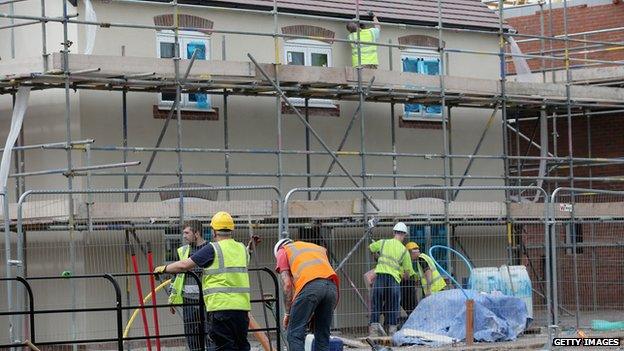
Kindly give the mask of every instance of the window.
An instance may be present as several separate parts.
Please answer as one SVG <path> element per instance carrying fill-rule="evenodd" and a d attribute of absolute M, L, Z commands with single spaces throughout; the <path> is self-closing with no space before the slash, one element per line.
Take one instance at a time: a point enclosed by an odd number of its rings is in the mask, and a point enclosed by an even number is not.
<path fill-rule="evenodd" d="M 332 59 L 331 46 L 323 42 L 312 40 L 293 40 L 284 44 L 284 52 L 285 56 L 284 61 L 289 65 L 315 66 L 320 67 L 331 67 Z M 331 100 L 323 99 L 309 99 L 309 107 L 321 107 L 334 108 L 335 106 Z M 305 106 L 305 98 L 290 98 L 291 103 L 296 106 Z"/>
<path fill-rule="evenodd" d="M 440 61 L 439 54 L 435 51 L 425 51 L 407 50 L 402 52 L 402 68 L 403 72 L 410 72 L 427 75 L 440 75 Z M 442 115 L 442 109 L 441 105 L 405 104 L 403 119 L 422 120 L 441 119 Z"/>
<path fill-rule="evenodd" d="M 179 34 L 179 44 L 181 48 L 180 55 L 181 59 L 190 59 L 197 49 L 196 60 L 208 60 L 210 57 L 210 41 L 208 37 L 201 33 L 197 32 L 181 31 Z M 181 101 L 181 108 L 191 110 L 211 110 L 212 108 L 210 96 L 203 93 L 194 93 L 192 94 L 182 94 Z M 175 55 L 175 40 L 173 31 L 162 31 L 157 33 L 157 56 L 161 58 L 173 58 Z M 172 105 L 175 100 L 175 92 L 159 93 L 159 106 L 166 107 Z"/>

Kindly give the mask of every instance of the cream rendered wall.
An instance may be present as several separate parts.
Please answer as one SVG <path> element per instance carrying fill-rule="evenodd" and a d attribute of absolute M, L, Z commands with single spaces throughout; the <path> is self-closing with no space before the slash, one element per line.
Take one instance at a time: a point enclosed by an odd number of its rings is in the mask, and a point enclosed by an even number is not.
<path fill-rule="evenodd" d="M 277 148 L 275 100 L 271 98 L 230 97 L 229 104 L 230 147 L 235 148 Z M 95 137 L 97 145 L 121 144 L 121 92 L 80 91 L 82 138 Z M 100 28 L 96 37 L 95 54 L 120 55 L 123 45 L 128 56 L 154 56 L 156 52 L 155 31 L 117 28 L 104 29 Z M 157 94 L 129 93 L 128 104 L 130 146 L 153 146 L 164 120 L 152 119 L 152 106 L 157 103 Z M 454 108 L 452 112 L 453 120 L 453 152 L 461 154 L 471 153 L 491 111 Z M 214 28 L 247 31 L 272 32 L 271 16 L 193 8 L 181 11 L 214 21 Z M 220 121 L 182 121 L 183 146 L 221 148 L 223 144 L 222 97 L 213 95 L 212 102 L 220 111 Z M 103 21 L 127 22 L 152 25 L 154 16 L 168 13 L 168 7 L 139 4 L 103 4 L 95 2 L 98 18 Z M 366 129 L 365 142 L 367 151 L 391 151 L 388 104 L 365 103 Z M 273 39 L 268 37 L 234 35 L 226 34 L 226 59 L 234 61 L 248 61 L 246 54 L 250 53 L 260 62 L 273 62 Z M 397 148 L 399 152 L 442 153 L 442 132 L 438 130 L 410 129 L 397 127 Z M 498 59 L 494 56 L 450 54 L 450 72 L 454 75 L 496 79 L 498 75 Z M 336 147 L 356 106 L 353 102 L 338 102 L 342 111 L 340 118 L 311 116 L 311 124 L 331 147 Z M 233 154 L 230 159 L 231 171 L 275 172 L 277 161 L 273 155 L 248 155 Z M 496 36 L 473 34 L 449 33 L 445 35 L 447 47 L 497 51 Z M 224 172 L 223 155 L 183 154 L 184 171 Z M 283 115 L 284 149 L 304 149 L 304 127 L 295 115 Z M 442 161 L 405 158 L 398 160 L 399 173 L 442 174 Z M 317 25 L 334 31 L 339 38 L 347 35 L 344 26 L 337 22 L 284 17 L 279 20 L 279 26 L 298 24 Z M 500 123 L 491 128 L 482 148 L 482 153 L 500 154 L 502 149 Z M 367 171 L 371 173 L 392 173 L 392 163 L 390 158 L 366 157 Z M 396 43 L 399 36 L 414 34 L 436 35 L 436 31 L 403 30 L 395 28 L 383 28 L 381 42 L 391 40 Z M 350 49 L 342 43 L 333 43 L 332 48 L 333 66 L 344 66 L 350 63 Z M 502 162 L 480 160 L 475 162 L 472 174 L 502 174 Z M 161 153 L 157 156 L 154 171 L 175 171 L 177 166 L 176 155 L 172 153 Z M 305 172 L 305 158 L 298 156 L 283 156 L 284 172 Z M 324 173 L 330 161 L 329 156 L 312 156 L 312 173 Z M 223 34 L 213 34 L 211 38 L 211 58 L 221 59 Z M 356 123 L 346 144 L 345 150 L 359 150 L 359 122 Z M 276 183 L 275 179 L 233 177 L 232 184 L 259 184 Z M 96 152 L 94 162 L 119 162 L 122 154 Z M 147 187 L 176 183 L 176 177 L 149 177 Z M 356 157 L 340 158 L 354 175 L 360 172 L 360 159 Z M 210 185 L 224 184 L 223 177 L 208 178 L 186 177 L 184 181 L 196 181 Z M 121 177 L 106 177 L 96 180 L 96 186 L 121 186 Z M 163 146 L 176 146 L 175 120 L 171 122 Z M 283 182 L 284 189 L 305 185 L 305 178 L 287 178 Z M 400 179 L 399 183 L 405 185 L 442 183 L 424 179 Z M 143 171 L 149 154 L 130 154 L 130 160 L 141 160 L 144 164 L 132 170 Z M 388 49 L 380 48 L 380 68 L 388 69 Z M 392 185 L 391 179 L 375 179 L 366 181 L 370 185 Z M 454 173 L 462 173 L 466 162 L 454 160 Z M 330 178 L 328 185 L 350 185 L 349 181 Z M 400 69 L 400 52 L 394 50 L 394 68 Z M 313 150 L 323 150 L 316 141 L 312 140 Z M 132 176 L 130 185 L 136 185 L 139 179 Z M 465 184 L 493 183 L 473 180 Z M 397 105 L 397 116 L 401 115 L 402 107 Z M 318 184 L 321 179 L 315 179 L 313 183 Z M 340 173 L 337 167 L 334 174 Z"/>

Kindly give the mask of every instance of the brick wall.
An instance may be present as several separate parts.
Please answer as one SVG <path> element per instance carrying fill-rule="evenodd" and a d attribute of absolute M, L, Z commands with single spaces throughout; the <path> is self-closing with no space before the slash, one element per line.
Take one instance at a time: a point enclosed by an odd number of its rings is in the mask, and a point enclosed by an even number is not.
<path fill-rule="evenodd" d="M 589 118 L 589 124 L 587 117 L 572 117 L 572 153 L 573 157 L 589 158 L 622 158 L 624 154 L 624 125 L 621 114 L 612 116 L 598 115 Z M 573 170 L 574 177 L 611 177 L 615 176 L 624 177 L 624 164 L 609 164 L 605 165 L 596 165 L 591 167 L 575 166 Z M 568 130 L 566 118 L 558 118 L 556 125 L 557 134 L 556 153 L 557 157 L 565 157 L 569 156 L 568 143 Z M 539 156 L 539 149 L 533 146 L 529 147 L 529 142 L 521 138 L 517 144 L 516 132 L 509 132 L 509 150 L 511 155 L 527 155 L 527 149 L 529 156 Z M 521 120 L 519 130 L 525 135 L 529 137 L 533 136 L 533 140 L 539 144 L 540 139 L 539 120 Z M 620 181 L 613 182 L 593 181 L 591 186 L 598 189 L 624 190 L 624 182 Z M 538 161 L 524 161 L 521 176 L 537 175 Z M 553 190 L 558 186 L 565 186 L 569 185 L 567 181 L 549 181 L 544 183 L 544 188 Z M 554 153 L 553 140 L 553 129 L 552 120 L 549 119 L 548 128 L 549 152 Z M 551 176 L 567 177 L 569 174 L 567 166 L 550 173 Z M 575 180 L 574 187 L 589 187 L 589 181 L 583 180 Z M 513 167 L 517 162 L 513 160 L 509 162 Z M 525 186 L 527 181 L 522 181 Z"/>
<path fill-rule="evenodd" d="M 576 33 L 624 26 L 624 0 L 611 4 L 596 6 L 583 5 L 568 7 L 568 33 Z M 538 11 L 532 15 L 506 18 L 509 24 L 521 34 L 541 35 L 540 22 L 541 13 Z M 550 12 L 545 5 L 545 10 L 543 15 L 544 21 L 544 36 L 564 35 L 563 14 L 563 8 L 557 8 L 552 10 L 553 32 L 549 31 Z M 624 49 L 611 47 L 609 51 L 578 53 L 571 55 L 572 58 L 582 58 L 614 61 L 624 59 Z M 577 39 L 614 42 L 624 42 L 624 31 L 620 31 L 573 37 Z M 533 52 L 539 53 L 540 47 L 540 40 L 519 44 L 520 49 L 527 54 Z M 564 41 L 551 41 L 547 40 L 543 42 L 548 51 L 553 44 L 553 49 L 564 49 Z M 532 70 L 539 69 L 542 63 L 540 59 L 532 59 L 527 61 Z M 554 61 L 546 60 L 546 67 L 553 63 L 555 67 L 563 67 L 563 60 Z M 587 44 L 570 42 L 569 48 L 590 46 L 595 44 Z M 583 51 L 593 51 L 601 48 L 584 48 Z M 584 62 L 572 61 L 570 65 L 578 65 Z M 513 73 L 513 64 L 508 64 L 509 71 Z M 525 39 L 516 36 L 516 40 Z M 563 55 L 563 52 L 559 52 L 555 55 Z"/>

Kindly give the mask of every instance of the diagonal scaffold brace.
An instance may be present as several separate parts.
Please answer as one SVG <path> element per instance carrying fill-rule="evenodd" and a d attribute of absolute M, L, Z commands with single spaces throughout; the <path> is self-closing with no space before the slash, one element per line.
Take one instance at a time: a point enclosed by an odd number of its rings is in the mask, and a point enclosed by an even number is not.
<path fill-rule="evenodd" d="M 316 131 L 306 120 L 297 107 L 294 106 L 283 91 L 259 64 L 252 55 L 248 53 L 247 55 L 252 62 L 266 80 L 270 83 L 281 98 L 298 117 L 305 126 L 312 134 L 325 150 L 333 159 L 343 172 L 357 188 L 361 188 L 361 187 L 340 161 L 335 152 L 333 152 Z M 365 191 L 361 190 L 364 197 L 374 208 L 375 210 L 379 211 L 380 209 Z"/>

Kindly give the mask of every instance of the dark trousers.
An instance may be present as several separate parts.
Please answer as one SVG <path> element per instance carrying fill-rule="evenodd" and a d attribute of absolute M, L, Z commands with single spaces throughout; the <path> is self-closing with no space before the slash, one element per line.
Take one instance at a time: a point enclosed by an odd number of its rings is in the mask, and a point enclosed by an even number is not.
<path fill-rule="evenodd" d="M 391 325 L 397 325 L 400 312 L 401 293 L 399 284 L 392 275 L 381 273 L 376 276 L 372 291 L 372 302 L 370 323 L 379 323 L 381 314 L 384 314 L 384 324 Z"/>
<path fill-rule="evenodd" d="M 418 303 L 417 296 L 416 281 L 412 279 L 404 279 L 401 283 L 401 298 L 400 302 L 401 306 L 407 313 L 408 317 L 416 307 Z"/>
<path fill-rule="evenodd" d="M 306 284 L 297 296 L 291 308 L 287 334 L 289 350 L 294 351 L 303 351 L 305 341 L 307 324 L 311 320 L 313 327 L 315 339 L 315 351 L 329 351 L 329 346 L 330 330 L 333 312 L 336 304 L 338 294 L 336 285 L 333 281 L 326 279 L 316 279 Z"/>
<path fill-rule="evenodd" d="M 227 310 L 223 311 L 208 312 L 209 326 L 209 335 L 213 342 L 215 351 L 250 351 L 250 345 L 247 339 L 249 319 L 247 311 Z"/>
<path fill-rule="evenodd" d="M 183 312 L 184 330 L 188 347 L 190 351 L 204 351 L 201 347 L 201 337 L 207 334 L 201 330 L 200 313 L 205 313 L 203 308 L 198 305 L 193 305 L 187 306 L 182 306 Z M 184 304 L 198 304 L 199 300 L 184 298 Z M 207 326 L 207 321 L 205 318 L 205 322 L 204 326 Z M 208 346 L 207 342 L 203 345 Z"/>

